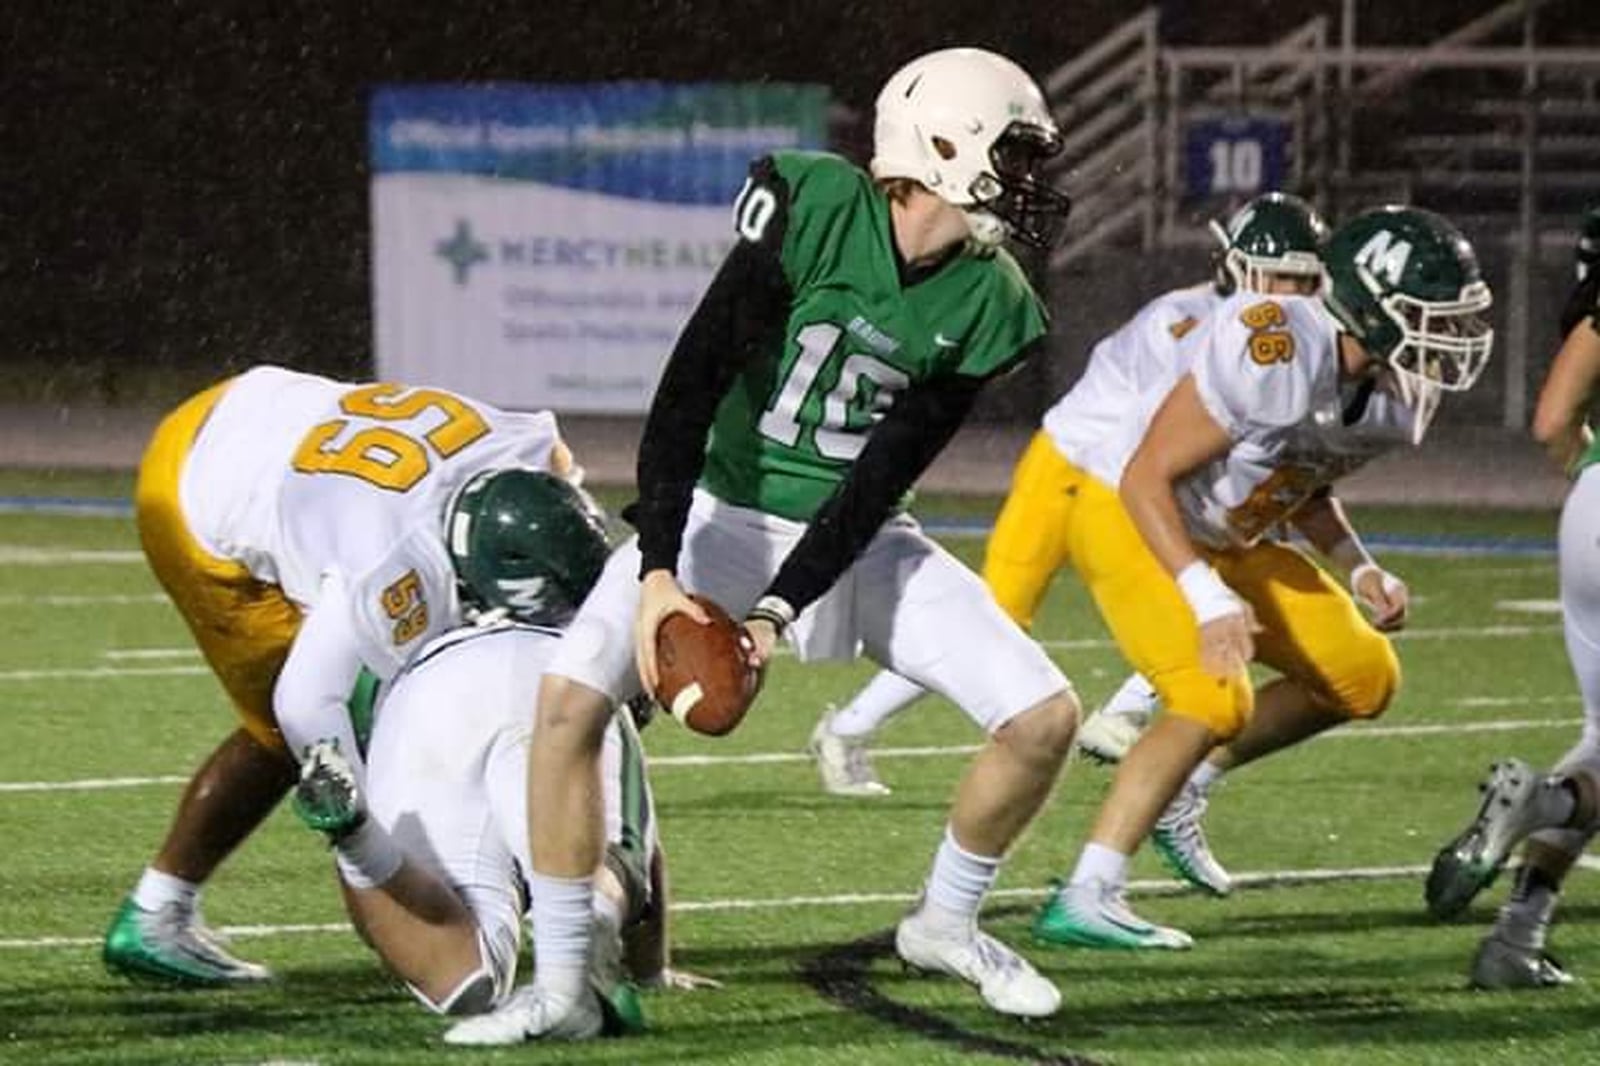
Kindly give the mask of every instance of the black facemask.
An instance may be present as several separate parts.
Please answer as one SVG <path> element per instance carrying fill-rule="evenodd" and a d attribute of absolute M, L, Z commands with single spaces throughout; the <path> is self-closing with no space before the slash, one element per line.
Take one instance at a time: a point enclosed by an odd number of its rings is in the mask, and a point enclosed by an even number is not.
<path fill-rule="evenodd" d="M 1062 143 L 1058 133 L 1029 123 L 1013 122 L 992 145 L 989 155 L 992 174 L 981 175 L 969 190 L 981 207 L 1006 223 L 1013 238 L 1030 247 L 1047 249 L 1060 238 L 1073 203 L 1067 194 L 1046 184 L 1038 175 L 1044 163 L 1061 151 Z"/>

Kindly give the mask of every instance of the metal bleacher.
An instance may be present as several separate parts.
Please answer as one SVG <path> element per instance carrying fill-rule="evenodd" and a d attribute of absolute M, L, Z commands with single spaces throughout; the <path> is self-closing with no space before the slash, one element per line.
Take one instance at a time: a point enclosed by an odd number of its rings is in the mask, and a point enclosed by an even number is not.
<path fill-rule="evenodd" d="M 1512 0 L 1484 6 L 1433 42 L 1374 45 L 1357 42 L 1351 11 L 1339 27 L 1319 16 L 1274 41 L 1217 47 L 1177 46 L 1164 41 L 1156 8 L 1142 10 L 1046 78 L 1044 87 L 1067 137 L 1059 174 L 1077 202 L 1067 237 L 1050 261 L 1054 274 L 1077 278 L 1105 276 L 1107 258 L 1134 250 L 1198 258 L 1208 239 L 1201 225 L 1254 193 L 1248 184 L 1197 192 L 1184 142 L 1197 123 L 1264 118 L 1286 133 L 1281 185 L 1310 198 L 1336 219 L 1377 202 L 1408 202 L 1438 210 L 1459 223 L 1477 243 L 1502 304 L 1501 379 L 1475 397 L 1472 418 L 1516 428 L 1524 423 L 1534 364 L 1550 341 L 1539 332 L 1572 239 L 1572 224 L 1585 205 L 1600 200 L 1600 35 L 1590 0 Z M 1587 23 L 1590 36 L 1570 31 Z"/>

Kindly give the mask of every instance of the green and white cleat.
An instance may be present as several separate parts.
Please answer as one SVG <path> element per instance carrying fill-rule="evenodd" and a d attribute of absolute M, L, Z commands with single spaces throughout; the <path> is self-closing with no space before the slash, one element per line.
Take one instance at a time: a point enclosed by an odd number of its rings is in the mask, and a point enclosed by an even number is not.
<path fill-rule="evenodd" d="M 1138 917 L 1127 906 L 1121 889 L 1098 879 L 1074 884 L 1059 885 L 1035 918 L 1031 929 L 1035 939 L 1052 944 L 1111 950 L 1187 950 L 1193 946 L 1193 938 L 1183 931 L 1150 923 Z"/>
<path fill-rule="evenodd" d="M 1480 945 L 1474 957 L 1470 971 L 1470 985 L 1479 990 L 1543 989 L 1562 987 L 1574 983 L 1575 979 L 1555 958 L 1542 950 L 1515 944 L 1492 932 Z"/>
<path fill-rule="evenodd" d="M 173 902 L 155 911 L 142 910 L 131 897 L 125 899 L 112 920 L 103 944 L 102 959 L 109 972 L 125 976 L 193 986 L 219 986 L 255 984 L 272 980 L 273 975 L 266 967 L 237 958 L 224 948 L 218 936 L 206 927 L 199 913 Z"/>
<path fill-rule="evenodd" d="M 340 753 L 336 742 L 320 741 L 307 750 L 300 777 L 291 797 L 291 808 L 304 824 L 336 841 L 358 828 L 366 819 L 365 804 L 356 783 L 354 769 Z"/>
<path fill-rule="evenodd" d="M 1546 778 L 1518 759 L 1509 759 L 1493 764 L 1489 775 L 1479 786 L 1482 798 L 1477 814 L 1465 830 L 1436 853 L 1425 887 L 1425 900 L 1429 911 L 1437 918 L 1448 919 L 1462 912 L 1476 896 L 1496 879 L 1515 845 L 1529 833 L 1545 827 L 1537 819 L 1537 800 L 1541 787 L 1553 787 Z"/>
<path fill-rule="evenodd" d="M 1202 820 L 1208 804 L 1206 796 L 1189 783 L 1185 784 L 1155 824 L 1151 836 L 1152 846 L 1170 869 L 1187 883 L 1217 897 L 1227 896 L 1232 890 L 1231 876 L 1218 862 L 1211 850 L 1203 829 Z"/>

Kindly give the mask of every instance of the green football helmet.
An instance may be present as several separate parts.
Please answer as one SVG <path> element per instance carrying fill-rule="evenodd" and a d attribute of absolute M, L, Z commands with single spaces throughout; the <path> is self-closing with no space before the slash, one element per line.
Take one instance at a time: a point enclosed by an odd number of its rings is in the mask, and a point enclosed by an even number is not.
<path fill-rule="evenodd" d="M 464 604 L 470 612 L 502 614 L 529 624 L 565 626 L 600 576 L 610 552 L 603 513 L 581 489 L 554 475 L 522 467 L 480 471 L 459 490 L 445 512 L 445 538 Z"/>
<path fill-rule="evenodd" d="M 1285 275 L 1319 280 L 1321 273 L 1320 249 L 1329 232 L 1326 223 L 1311 205 L 1299 197 L 1275 191 L 1255 197 L 1233 215 L 1225 226 L 1214 220 L 1209 225 L 1222 246 L 1217 269 L 1217 288 L 1224 296 L 1240 291 L 1265 293 L 1270 275 Z"/>
<path fill-rule="evenodd" d="M 1494 340 L 1488 314 L 1493 298 L 1470 242 L 1446 218 L 1422 209 L 1391 205 L 1366 211 L 1337 228 L 1324 246 L 1322 297 L 1329 311 L 1372 357 L 1387 365 L 1394 375 L 1401 400 L 1414 411 L 1413 443 L 1420 442 L 1444 392 L 1463 392 L 1476 382 L 1488 361 Z"/>

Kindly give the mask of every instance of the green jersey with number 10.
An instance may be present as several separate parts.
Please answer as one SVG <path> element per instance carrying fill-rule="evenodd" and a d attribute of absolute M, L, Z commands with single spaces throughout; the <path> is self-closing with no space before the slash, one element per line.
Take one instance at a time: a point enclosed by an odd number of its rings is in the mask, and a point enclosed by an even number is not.
<path fill-rule="evenodd" d="M 782 151 L 756 162 L 735 207 L 735 221 L 740 239 L 761 245 L 779 258 L 792 297 L 783 333 L 755 354 L 719 404 L 700 484 L 723 501 L 806 522 L 843 479 L 875 426 L 903 391 L 922 381 L 954 374 L 986 379 L 1009 365 L 1048 328 L 1045 311 L 1018 264 L 1006 251 L 966 251 L 907 285 L 894 247 L 888 199 L 867 174 L 836 155 Z"/>

